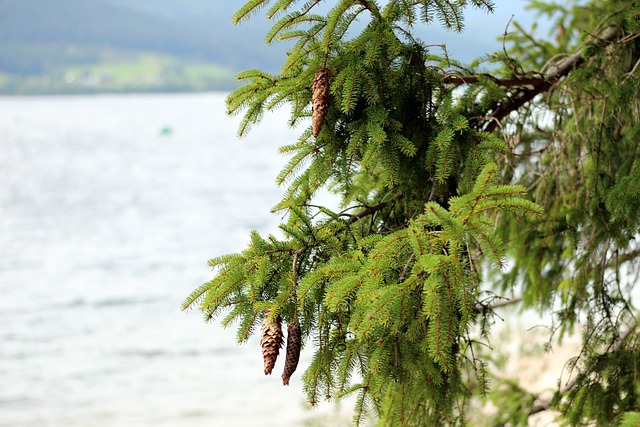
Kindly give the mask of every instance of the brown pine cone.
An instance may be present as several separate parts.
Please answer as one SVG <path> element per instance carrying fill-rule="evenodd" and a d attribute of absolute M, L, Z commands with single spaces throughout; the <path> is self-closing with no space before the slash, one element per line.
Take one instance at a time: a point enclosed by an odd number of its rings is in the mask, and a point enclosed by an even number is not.
<path fill-rule="evenodd" d="M 285 362 L 284 371 L 282 375 L 283 385 L 289 385 L 289 380 L 291 376 L 296 370 L 299 360 L 301 349 L 301 330 L 298 322 L 288 325 L 288 331 Z"/>
<path fill-rule="evenodd" d="M 273 320 L 269 320 L 269 310 L 264 315 L 261 330 L 262 333 L 260 343 L 262 350 L 264 365 L 264 371 L 265 375 L 271 374 L 277 359 L 279 351 L 283 344 L 283 336 L 280 316 L 278 316 Z"/>
<path fill-rule="evenodd" d="M 321 68 L 316 74 L 312 86 L 312 126 L 313 136 L 317 137 L 324 122 L 324 119 L 327 113 L 330 98 L 329 71 L 325 68 Z"/>

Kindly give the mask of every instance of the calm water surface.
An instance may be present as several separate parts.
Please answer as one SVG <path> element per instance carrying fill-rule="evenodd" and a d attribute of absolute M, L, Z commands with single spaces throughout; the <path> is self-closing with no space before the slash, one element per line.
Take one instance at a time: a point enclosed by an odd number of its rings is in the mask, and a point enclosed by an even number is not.
<path fill-rule="evenodd" d="M 205 261 L 214 256 L 244 249 L 251 228 L 264 233 L 274 231 L 280 219 L 268 213 L 282 193 L 273 182 L 284 161 L 276 147 L 293 142 L 299 131 L 286 128 L 286 111 L 270 115 L 243 141 L 235 137 L 237 121 L 224 116 L 224 94 L 0 98 L 0 426 L 245 426 L 322 425 L 328 416 L 336 426 L 331 406 L 311 414 L 305 410 L 299 372 L 295 374 L 290 387 L 281 387 L 279 373 L 265 378 L 257 339 L 237 347 L 234 330 L 203 322 L 198 312 L 180 313 L 179 304 L 192 289 L 210 277 Z"/>

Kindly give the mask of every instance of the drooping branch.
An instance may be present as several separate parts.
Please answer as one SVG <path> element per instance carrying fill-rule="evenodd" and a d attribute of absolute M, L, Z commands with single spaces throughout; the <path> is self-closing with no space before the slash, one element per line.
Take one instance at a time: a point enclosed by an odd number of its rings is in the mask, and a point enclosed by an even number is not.
<path fill-rule="evenodd" d="M 501 121 L 512 112 L 517 110 L 540 94 L 549 91 L 561 79 L 566 76 L 573 70 L 583 64 L 587 60 L 583 57 L 587 45 L 583 45 L 573 53 L 565 57 L 549 68 L 545 73 L 535 77 L 519 77 L 504 79 L 499 79 L 487 74 L 466 76 L 451 74 L 443 75 L 444 83 L 457 84 L 470 84 L 488 80 L 500 86 L 521 88 L 512 95 L 496 104 L 482 120 L 485 122 L 484 130 L 488 132 L 494 131 Z M 592 36 L 603 42 L 613 42 L 620 33 L 619 27 L 609 27 L 598 37 Z"/>
<path fill-rule="evenodd" d="M 572 54 L 564 58 L 550 68 L 542 77 L 548 83 L 545 85 L 539 85 L 532 88 L 524 88 L 513 96 L 499 104 L 496 107 L 486 118 L 488 122 L 485 128 L 486 131 L 492 132 L 504 118 L 512 112 L 517 110 L 540 94 L 549 90 L 562 78 L 567 76 L 572 70 L 580 66 L 586 61 L 583 55 L 587 45 L 583 45 Z M 612 42 L 619 33 L 619 28 L 615 27 L 608 27 L 598 39 L 603 42 Z"/>

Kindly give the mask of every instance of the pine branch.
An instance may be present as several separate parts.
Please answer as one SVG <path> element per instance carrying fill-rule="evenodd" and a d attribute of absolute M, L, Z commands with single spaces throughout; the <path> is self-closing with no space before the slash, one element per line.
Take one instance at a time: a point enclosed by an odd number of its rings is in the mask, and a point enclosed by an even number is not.
<path fill-rule="evenodd" d="M 368 10 L 371 11 L 369 12 L 379 20 L 383 19 L 382 18 L 381 14 L 376 4 L 371 2 L 370 0 L 358 0 L 359 3 Z"/>
<path fill-rule="evenodd" d="M 636 322 L 634 325 L 629 327 L 619 338 L 615 343 L 614 342 L 605 353 L 613 353 L 619 350 L 623 346 L 625 342 L 638 328 L 638 324 Z M 537 403 L 531 409 L 528 414 L 530 416 L 550 409 L 554 398 L 550 399 L 547 399 Z M 556 399 L 558 395 L 561 397 L 573 389 L 578 383 L 576 376 L 561 388 L 557 391 Z M 592 371 L 593 367 L 588 367 L 584 374 L 588 376 Z"/>
<path fill-rule="evenodd" d="M 530 301 L 529 281 L 521 285 L 524 296 L 507 300 L 492 294 L 479 301 L 484 276 L 477 265 L 504 264 L 506 242 L 518 264 L 504 286 L 506 295 L 523 269 L 541 300 L 556 291 L 576 296 L 575 316 L 583 314 L 588 303 L 580 300 L 582 288 L 592 289 L 604 323 L 592 326 L 577 367 L 578 379 L 568 376 L 549 402 L 531 401 L 514 409 L 520 417 L 583 400 L 583 383 L 591 387 L 609 365 L 631 369 L 635 360 L 619 363 L 617 355 L 630 356 L 638 331 L 619 330 L 613 312 L 618 300 L 606 292 L 603 272 L 636 260 L 640 250 L 626 243 L 619 248 L 614 238 L 636 234 L 640 201 L 634 196 L 640 177 L 632 163 L 637 154 L 636 116 L 639 88 L 633 81 L 600 78 L 640 69 L 636 48 L 624 34 L 638 35 L 638 26 L 621 22 L 619 27 L 598 26 L 582 45 L 571 47 L 578 28 L 572 23 L 571 38 L 536 44 L 532 37 L 517 45 L 513 58 L 505 51 L 512 75 L 464 75 L 432 67 L 436 57 L 411 36 L 413 21 L 440 22 L 447 28 L 461 30 L 464 5 L 491 11 L 492 1 L 340 0 L 325 8 L 322 0 L 247 0 L 235 19 L 243 21 L 270 5 L 266 16 L 275 21 L 266 41 L 286 38 L 294 43 L 279 75 L 251 69 L 239 76 L 246 84 L 228 96 L 228 113 L 245 110 L 241 134 L 279 105 L 292 104 L 291 126 L 312 116 L 323 126 L 306 128 L 298 142 L 282 149 L 290 158 L 277 180 L 288 187 L 274 211 L 286 210 L 282 241 L 253 234 L 248 248 L 234 257 L 214 259 L 215 278 L 190 294 L 183 307 L 197 305 L 209 318 L 229 310 L 222 324 L 238 323 L 238 340 L 245 341 L 267 309 L 296 327 L 295 345 L 305 335 L 316 351 L 304 377 L 304 388 L 312 405 L 323 395 L 336 397 L 361 390 L 356 407 L 357 422 L 369 404 L 384 425 L 443 425 L 463 414 L 466 398 L 487 390 L 485 366 L 473 356 L 474 367 L 481 371 L 479 388 L 466 383 L 463 345 L 478 323 L 484 334 L 501 308 Z M 537 132 L 567 145 L 567 153 L 559 149 L 559 161 L 576 151 L 579 166 L 591 159 L 580 155 L 589 142 L 572 136 L 593 133 L 598 156 L 591 161 L 596 174 L 601 167 L 607 174 L 594 187 L 607 196 L 594 212 L 598 221 L 589 222 L 591 200 L 579 192 L 570 201 L 568 213 L 547 200 L 557 195 L 538 181 L 531 185 L 527 174 L 542 174 L 542 181 L 555 170 L 555 156 L 530 158 L 512 148 L 521 143 L 527 152 L 538 150 Z M 532 103 L 545 103 L 558 119 L 558 136 L 537 128 L 536 116 L 511 140 L 492 131 Z M 597 238 L 578 249 L 570 246 L 554 261 L 556 244 L 588 233 L 561 234 L 586 217 L 584 229 L 598 229 Z M 344 210 L 335 213 L 321 207 L 312 216 L 309 201 L 323 187 L 335 191 Z M 579 176 L 566 161 L 568 172 L 557 172 L 560 190 L 568 176 L 570 186 L 583 187 L 588 177 Z M 582 269 L 569 277 L 571 288 L 545 286 L 565 274 L 563 262 Z M 542 213 L 542 208 L 528 198 L 544 203 L 550 216 L 534 223 L 531 232 L 525 216 Z M 325 97 L 318 114 L 315 79 L 320 70 Z M 617 141 L 615 157 L 600 148 L 600 141 Z M 587 109 L 586 120 L 575 114 L 575 125 L 562 114 Z M 457 85 L 471 85 L 459 99 L 450 92 Z M 607 366 L 593 364 L 590 357 L 602 352 Z M 584 84 L 574 100 L 562 92 Z M 597 406 L 601 393 L 591 393 L 588 404 Z M 591 129 L 592 116 L 598 115 L 603 127 Z M 579 255 L 591 249 L 595 253 L 583 263 Z M 548 263 L 555 268 L 548 274 L 539 271 Z M 592 348 L 596 338 L 610 346 Z M 541 65 L 553 52 L 566 52 Z M 497 185 L 521 179 L 524 185 Z M 615 384 L 624 393 L 631 383 Z M 600 98 L 611 103 L 601 112 Z M 599 221 L 609 209 L 611 221 Z M 608 177 L 616 186 L 607 193 Z M 629 303 L 623 299 L 625 311 L 632 313 Z M 285 382 L 293 369 L 285 368 Z M 354 386 L 352 376 L 364 383 Z M 569 416 L 583 416 L 579 409 Z"/>

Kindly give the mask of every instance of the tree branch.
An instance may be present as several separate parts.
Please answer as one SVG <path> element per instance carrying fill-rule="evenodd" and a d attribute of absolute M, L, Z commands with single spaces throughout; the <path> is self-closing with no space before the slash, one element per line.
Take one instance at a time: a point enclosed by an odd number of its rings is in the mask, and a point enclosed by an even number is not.
<path fill-rule="evenodd" d="M 620 254 L 609 264 L 616 264 L 618 265 L 629 261 L 634 260 L 639 256 L 640 256 L 640 248 L 627 253 Z M 612 265 L 607 265 L 608 268 Z"/>
<path fill-rule="evenodd" d="M 549 82 L 543 77 L 526 77 L 503 79 L 499 79 L 489 74 L 471 75 L 466 76 L 462 75 L 448 73 L 443 76 L 444 83 L 451 84 L 472 84 L 487 80 L 492 82 L 500 86 L 508 87 L 521 86 L 534 86 L 532 87 L 544 86 L 549 87 Z"/>
<path fill-rule="evenodd" d="M 485 123 L 484 130 L 488 132 L 495 130 L 502 120 L 512 112 L 517 110 L 540 94 L 550 90 L 561 78 L 565 77 L 573 70 L 585 62 L 583 54 L 587 45 L 582 45 L 579 49 L 564 58 L 551 67 L 543 74 L 538 77 L 519 77 L 504 79 L 499 79 L 487 74 L 465 76 L 446 73 L 443 77 L 443 82 L 451 84 L 471 84 L 489 80 L 500 86 L 509 87 L 520 87 L 521 89 L 507 99 L 500 101 L 487 116 L 482 119 Z M 592 35 L 592 38 L 605 42 L 612 42 L 619 34 L 619 27 L 609 27 L 598 37 Z"/>
<path fill-rule="evenodd" d="M 375 205 L 366 207 L 366 208 L 356 214 L 350 216 L 348 222 L 352 223 L 369 215 L 371 215 L 381 210 L 386 207 L 390 203 L 386 202 L 381 202 Z"/>
<path fill-rule="evenodd" d="M 561 60 L 549 69 L 542 77 L 546 84 L 541 84 L 528 89 L 523 89 L 514 96 L 497 105 L 491 114 L 489 114 L 485 120 L 488 122 L 485 128 L 486 132 L 492 132 L 504 118 L 512 112 L 517 110 L 538 95 L 549 90 L 562 78 L 568 75 L 571 71 L 584 63 L 586 59 L 582 56 L 585 50 L 586 46 L 585 44 L 572 54 Z M 598 39 L 604 42 L 612 42 L 619 33 L 619 28 L 615 27 L 608 27 Z"/>

